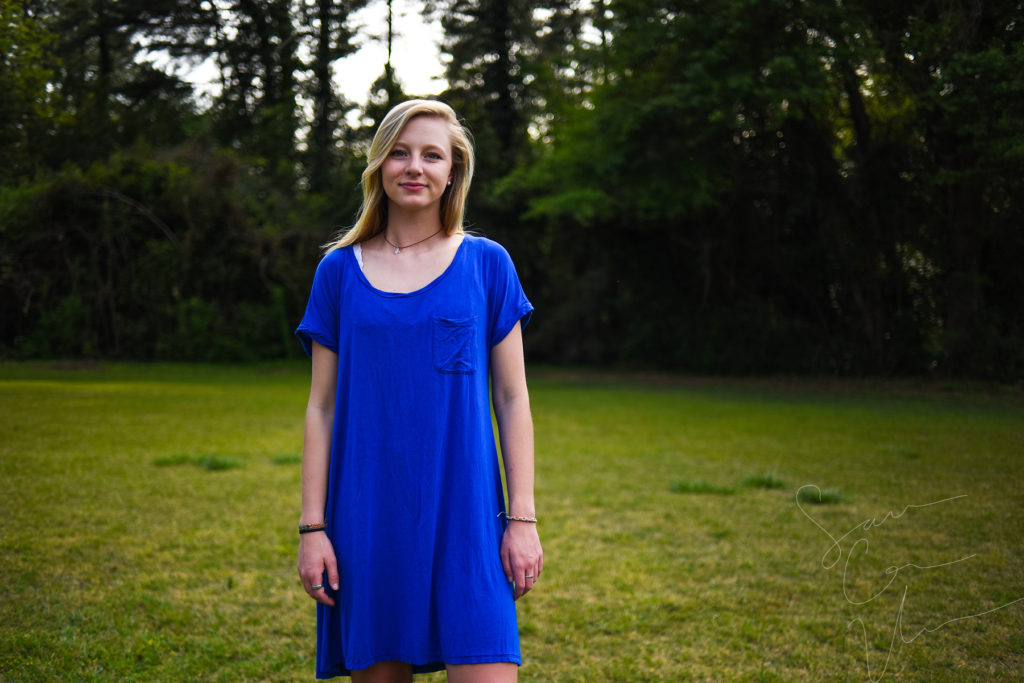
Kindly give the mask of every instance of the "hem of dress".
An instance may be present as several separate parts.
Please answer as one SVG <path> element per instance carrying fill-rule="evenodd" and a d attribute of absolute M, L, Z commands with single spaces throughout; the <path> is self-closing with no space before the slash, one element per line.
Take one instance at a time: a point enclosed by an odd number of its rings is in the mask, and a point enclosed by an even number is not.
<path fill-rule="evenodd" d="M 444 670 L 447 665 L 464 665 L 494 663 L 512 663 L 522 667 L 522 660 L 520 655 L 512 653 L 484 655 L 470 655 L 437 659 L 416 664 L 410 661 L 412 658 L 399 655 L 395 656 L 385 655 L 377 658 L 369 664 L 359 667 L 359 670 L 381 662 L 390 661 L 399 661 L 411 664 L 413 675 L 431 673 Z M 338 666 L 328 670 L 316 670 L 316 679 L 323 680 L 339 677 L 350 677 L 352 668 Z"/>

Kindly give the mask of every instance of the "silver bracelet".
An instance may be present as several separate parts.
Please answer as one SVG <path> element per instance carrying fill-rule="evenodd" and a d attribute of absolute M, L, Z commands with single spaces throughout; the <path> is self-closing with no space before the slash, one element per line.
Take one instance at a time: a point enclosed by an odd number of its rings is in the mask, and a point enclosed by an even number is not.
<path fill-rule="evenodd" d="M 538 521 L 536 517 L 528 517 L 516 516 L 510 515 L 504 512 L 500 512 L 498 516 L 504 515 L 507 520 L 518 521 L 522 522 L 535 523 L 535 525 Z"/>

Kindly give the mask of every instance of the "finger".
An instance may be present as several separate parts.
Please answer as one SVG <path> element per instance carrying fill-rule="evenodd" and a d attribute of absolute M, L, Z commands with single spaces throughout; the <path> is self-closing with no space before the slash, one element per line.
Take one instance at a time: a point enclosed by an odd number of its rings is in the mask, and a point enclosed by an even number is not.
<path fill-rule="evenodd" d="M 506 580 L 510 583 L 512 583 L 514 578 L 510 559 L 508 551 L 503 548 L 501 554 L 501 560 Z"/>
<path fill-rule="evenodd" d="M 523 593 L 529 592 L 534 586 L 538 577 L 538 573 L 536 569 L 525 571 L 524 576 L 524 589 Z"/>
<path fill-rule="evenodd" d="M 315 590 L 311 587 L 319 582 L 315 577 L 315 575 L 305 574 L 300 577 L 302 583 L 303 589 L 312 597 Z"/>
<path fill-rule="evenodd" d="M 514 598 L 522 597 L 528 589 L 527 586 L 527 580 L 525 576 L 526 572 L 525 569 L 516 567 L 514 570 L 515 585 Z"/>
<path fill-rule="evenodd" d="M 317 601 L 329 606 L 334 606 L 334 601 L 327 593 L 327 586 L 322 583 L 325 579 L 321 576 L 316 582 L 310 585 L 309 590 L 310 595 Z"/>
<path fill-rule="evenodd" d="M 323 583 L 322 578 L 318 578 L 318 574 L 308 571 L 300 573 L 300 578 L 303 588 L 309 596 L 316 600 L 320 601 L 322 597 L 327 597 L 323 590 Z"/>
<path fill-rule="evenodd" d="M 326 580 L 331 588 L 336 591 L 340 589 L 340 573 L 338 568 L 337 561 L 333 554 L 326 559 Z"/>
<path fill-rule="evenodd" d="M 315 600 L 325 605 L 334 607 L 335 603 L 334 601 L 326 592 L 326 588 L 322 588 L 314 592 L 313 596 Z"/>

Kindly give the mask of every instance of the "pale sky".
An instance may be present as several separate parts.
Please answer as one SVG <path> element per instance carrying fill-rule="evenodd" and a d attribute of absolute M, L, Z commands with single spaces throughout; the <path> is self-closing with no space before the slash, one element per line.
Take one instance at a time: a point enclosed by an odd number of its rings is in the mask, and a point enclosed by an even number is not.
<path fill-rule="evenodd" d="M 440 57 L 441 25 L 437 20 L 428 23 L 421 14 L 422 2 L 414 0 L 393 0 L 393 28 L 392 63 L 396 78 L 405 92 L 411 95 L 437 95 L 448 86 L 443 78 L 444 66 Z M 383 74 L 387 55 L 387 4 L 382 0 L 372 0 L 367 7 L 349 17 L 349 25 L 355 29 L 354 43 L 359 47 L 356 53 L 334 63 L 334 82 L 338 89 L 349 101 L 362 105 L 366 103 L 372 83 Z M 218 91 L 218 76 L 216 64 L 210 59 L 193 69 L 184 71 L 181 75 L 207 94 Z M 159 68 L 166 68 L 169 60 L 164 52 L 149 53 L 149 57 Z"/>
<path fill-rule="evenodd" d="M 393 0 L 393 27 L 392 64 L 397 79 L 405 92 L 411 95 L 436 95 L 445 89 L 444 66 L 440 58 L 439 44 L 442 36 L 440 21 L 426 22 L 421 13 L 422 3 L 411 0 Z M 387 12 L 386 2 L 376 0 L 363 10 L 351 16 L 350 25 L 357 28 L 356 43 L 361 46 L 358 52 L 336 63 L 334 82 L 348 100 L 362 104 L 366 102 L 370 86 L 383 73 L 386 60 Z"/>

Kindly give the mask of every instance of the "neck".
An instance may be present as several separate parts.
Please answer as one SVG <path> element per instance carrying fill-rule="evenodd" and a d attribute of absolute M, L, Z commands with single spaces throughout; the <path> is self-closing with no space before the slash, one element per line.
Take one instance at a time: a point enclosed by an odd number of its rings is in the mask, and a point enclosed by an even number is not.
<path fill-rule="evenodd" d="M 440 217 L 435 210 L 427 212 L 406 212 L 393 205 L 389 207 L 387 223 L 385 227 L 385 232 L 391 241 L 406 243 L 425 238 L 436 233 L 442 229 Z"/>

